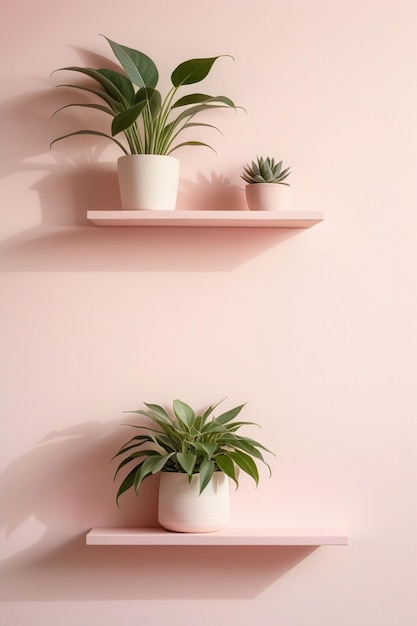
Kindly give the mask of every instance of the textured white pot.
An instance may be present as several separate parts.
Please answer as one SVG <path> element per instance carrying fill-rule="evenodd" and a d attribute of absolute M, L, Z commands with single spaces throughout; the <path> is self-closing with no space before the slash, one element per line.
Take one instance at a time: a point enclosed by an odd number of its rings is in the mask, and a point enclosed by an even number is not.
<path fill-rule="evenodd" d="M 199 474 L 194 474 L 190 484 L 187 474 L 166 472 L 161 472 L 160 477 L 158 512 L 158 520 L 161 526 L 170 531 L 183 532 L 209 532 L 220 530 L 228 523 L 230 516 L 230 503 L 229 480 L 223 472 L 215 472 L 211 480 L 203 492 L 199 496 Z"/>
<path fill-rule="evenodd" d="M 254 184 L 249 184 L 245 186 L 247 204 L 251 210 L 286 210 L 289 208 L 290 192 L 290 188 L 288 185 L 272 183 L 256 183 Z"/>
<path fill-rule="evenodd" d="M 179 160 L 170 156 L 142 154 L 144 155 L 128 155 L 119 158 L 117 163 L 122 210 L 175 210 L 179 179 Z"/>

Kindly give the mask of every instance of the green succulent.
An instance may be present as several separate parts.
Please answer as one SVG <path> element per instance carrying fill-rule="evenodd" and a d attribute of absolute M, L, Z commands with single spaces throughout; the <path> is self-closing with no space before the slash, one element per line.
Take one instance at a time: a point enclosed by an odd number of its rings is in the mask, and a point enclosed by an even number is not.
<path fill-rule="evenodd" d="M 171 74 L 171 87 L 164 99 L 156 88 L 159 78 L 158 69 L 150 57 L 141 52 L 119 44 L 105 37 L 120 65 L 120 70 L 84 68 L 74 66 L 61 68 L 55 71 L 71 71 L 83 74 L 96 81 L 90 86 L 84 83 L 57 85 L 87 91 L 102 103 L 71 103 L 60 108 L 55 113 L 69 107 L 85 107 L 98 110 L 112 117 L 110 133 L 87 129 L 73 132 L 54 139 L 51 144 L 74 135 L 93 135 L 105 137 L 115 142 L 125 154 L 151 154 L 166 155 L 184 145 L 205 146 L 211 148 L 208 144 L 197 141 L 177 142 L 178 137 L 184 130 L 205 127 L 217 129 L 214 125 L 193 121 L 200 113 L 219 108 L 237 108 L 231 100 L 224 96 L 213 96 L 201 93 L 191 93 L 177 99 L 177 92 L 181 87 L 201 82 L 208 74 L 218 57 L 192 59 L 179 64 Z M 122 132 L 122 142 L 114 137 Z"/>
<path fill-rule="evenodd" d="M 267 157 L 265 160 L 262 156 L 257 158 L 256 164 L 253 160 L 251 166 L 248 165 L 244 166 L 244 172 L 241 178 L 249 184 L 264 183 L 271 183 L 289 185 L 289 182 L 283 182 L 288 176 L 290 173 L 290 167 L 282 170 L 282 161 L 276 163 L 274 159 Z"/>
<path fill-rule="evenodd" d="M 264 463 L 271 474 L 271 469 L 264 459 L 261 450 L 271 452 L 255 440 L 236 433 L 243 426 L 254 422 L 234 421 L 245 405 L 240 405 L 216 417 L 212 415 L 219 403 L 210 406 L 200 414 L 196 414 L 190 406 L 179 400 L 173 400 L 172 415 L 159 405 L 144 403 L 148 410 L 137 410 L 128 412 L 146 416 L 157 426 L 131 425 L 144 433 L 133 437 L 121 447 L 113 459 L 120 456 L 126 457 L 118 464 L 115 476 L 128 464 L 133 463 L 117 491 L 116 502 L 123 493 L 133 487 L 137 492 L 144 479 L 160 472 L 176 472 L 188 474 L 190 483 L 194 474 L 199 474 L 199 487 L 200 493 L 205 489 L 215 471 L 220 471 L 227 475 L 238 486 L 238 471 L 241 470 L 253 478 L 257 486 L 260 479 L 255 459 Z"/>

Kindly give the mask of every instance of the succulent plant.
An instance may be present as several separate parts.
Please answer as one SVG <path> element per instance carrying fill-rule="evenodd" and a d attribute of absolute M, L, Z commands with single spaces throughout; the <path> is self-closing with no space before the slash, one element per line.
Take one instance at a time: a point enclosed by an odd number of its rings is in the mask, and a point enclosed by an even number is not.
<path fill-rule="evenodd" d="M 282 161 L 276 163 L 274 158 L 265 158 L 261 157 L 257 157 L 256 164 L 253 160 L 251 166 L 248 165 L 244 166 L 244 172 L 241 178 L 249 184 L 264 183 L 271 183 L 289 185 L 287 182 L 283 182 L 290 173 L 290 167 L 282 170 Z"/>

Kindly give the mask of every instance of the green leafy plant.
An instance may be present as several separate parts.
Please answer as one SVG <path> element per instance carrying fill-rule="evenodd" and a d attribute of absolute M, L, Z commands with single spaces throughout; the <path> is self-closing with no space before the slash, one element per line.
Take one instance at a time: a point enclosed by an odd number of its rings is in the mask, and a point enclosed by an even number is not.
<path fill-rule="evenodd" d="M 212 96 L 201 93 L 191 93 L 176 99 L 177 92 L 181 87 L 197 83 L 206 78 L 218 57 L 192 59 L 179 64 L 171 74 L 172 86 L 164 99 L 156 88 L 159 78 L 158 69 L 150 57 L 141 52 L 119 44 L 105 37 L 121 67 L 121 71 L 110 69 L 97 69 L 69 66 L 54 71 L 70 71 L 82 73 L 95 81 L 96 85 L 74 84 L 57 85 L 86 91 L 101 100 L 102 104 L 73 103 L 65 105 L 54 113 L 73 106 L 92 108 L 107 114 L 112 118 L 111 134 L 93 130 L 79 130 L 56 138 L 51 144 L 74 135 L 96 135 L 106 137 L 116 143 L 125 154 L 151 154 L 166 155 L 183 146 L 188 145 L 212 147 L 200 141 L 191 141 L 177 142 L 178 136 L 187 129 L 201 127 L 217 128 L 213 125 L 194 121 L 196 115 L 218 108 L 236 108 L 232 100 L 224 96 Z M 125 141 L 120 141 L 114 136 L 123 133 Z"/>
<path fill-rule="evenodd" d="M 215 471 L 221 471 L 234 481 L 238 488 L 238 473 L 240 469 L 253 478 L 257 486 L 259 479 L 259 474 L 255 459 L 266 464 L 271 474 L 270 466 L 265 461 L 261 450 L 271 452 L 255 440 L 241 435 L 236 432 L 244 425 L 255 423 L 235 420 L 245 405 L 240 405 L 216 417 L 212 413 L 220 403 L 210 406 L 198 416 L 190 406 L 179 400 L 174 400 L 171 415 L 160 405 L 144 403 L 148 410 L 138 410 L 130 412 L 148 417 L 154 425 L 149 426 L 137 425 L 129 425 L 147 432 L 135 436 L 122 446 L 114 458 L 124 456 L 116 471 L 115 479 L 121 469 L 130 463 L 134 463 L 119 487 L 116 498 L 117 503 L 121 495 L 132 487 L 137 492 L 144 479 L 159 472 L 175 472 L 186 473 L 191 481 L 193 475 L 198 473 L 200 493 L 205 489 Z"/>
<path fill-rule="evenodd" d="M 282 161 L 276 163 L 274 158 L 265 158 L 261 157 L 257 157 L 256 162 L 252 161 L 253 164 L 244 166 L 244 172 L 241 177 L 245 181 L 249 184 L 264 183 L 271 183 L 289 185 L 289 183 L 284 181 L 290 173 L 290 167 L 282 170 Z"/>

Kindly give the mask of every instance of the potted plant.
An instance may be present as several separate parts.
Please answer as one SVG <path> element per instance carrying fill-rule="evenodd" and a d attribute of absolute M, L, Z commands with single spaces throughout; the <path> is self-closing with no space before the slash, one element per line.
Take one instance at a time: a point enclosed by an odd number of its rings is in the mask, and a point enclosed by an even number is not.
<path fill-rule="evenodd" d="M 101 102 L 97 103 L 72 103 L 60 108 L 55 113 L 72 106 L 92 108 L 111 116 L 111 129 L 109 133 L 89 129 L 72 132 L 54 139 L 51 144 L 75 135 L 96 135 L 105 137 L 117 144 L 124 154 L 118 161 L 118 170 L 122 209 L 174 209 L 179 177 L 179 161 L 170 155 L 181 146 L 210 146 L 204 142 L 192 140 L 178 141 L 184 131 L 201 127 L 217 128 L 211 124 L 193 121 L 196 116 L 216 108 L 236 108 L 232 100 L 224 96 L 212 96 L 200 93 L 190 93 L 178 98 L 177 93 L 181 87 L 197 83 L 206 78 L 218 57 L 192 59 L 179 64 L 171 74 L 172 86 L 164 98 L 157 89 L 159 73 L 155 63 L 144 53 L 117 43 L 105 37 L 120 65 L 120 70 L 83 68 L 74 66 L 61 68 L 55 71 L 72 71 L 81 73 L 94 80 L 96 84 L 92 87 L 84 83 L 59 85 L 87 91 Z"/>
<path fill-rule="evenodd" d="M 244 166 L 243 173 L 241 177 L 247 184 L 245 188 L 247 201 L 248 205 L 251 210 L 284 210 L 288 208 L 289 204 L 289 184 L 286 180 L 290 173 L 290 167 L 282 169 L 282 161 L 276 162 L 274 158 L 263 158 L 262 156 L 256 158 L 256 162 L 252 161 L 251 165 Z"/>
<path fill-rule="evenodd" d="M 238 486 L 238 475 L 240 470 L 251 476 L 257 485 L 259 476 L 256 460 L 265 463 L 271 473 L 269 465 L 265 461 L 261 450 L 271 452 L 255 440 L 237 433 L 243 425 L 254 423 L 235 420 L 245 405 L 238 406 L 216 417 L 212 414 L 220 403 L 212 405 L 197 415 L 188 404 L 174 399 L 171 414 L 159 405 L 144 403 L 148 410 L 131 411 L 150 419 L 150 425 L 131 425 L 140 430 L 140 434 L 134 436 L 124 444 L 113 458 L 124 457 L 117 467 L 115 479 L 121 469 L 128 465 L 129 471 L 119 486 L 116 497 L 117 505 L 121 495 L 132 487 L 137 494 L 143 481 L 148 477 L 160 473 L 158 509 L 158 522 L 166 529 L 179 532 L 208 532 L 220 529 L 229 521 L 229 478 Z"/>

